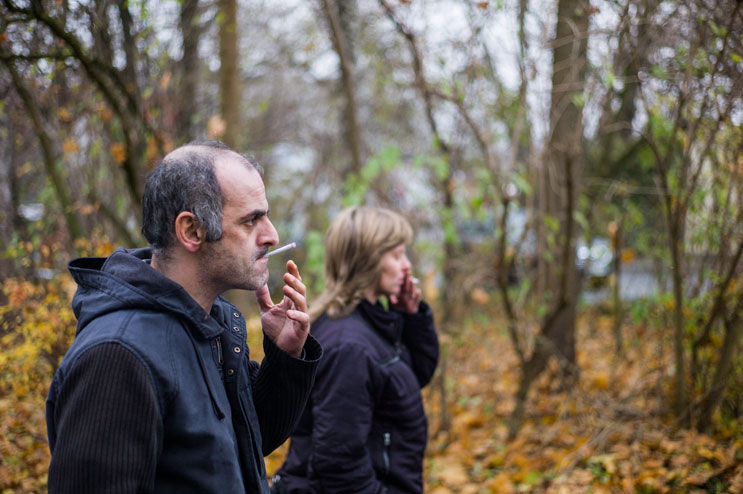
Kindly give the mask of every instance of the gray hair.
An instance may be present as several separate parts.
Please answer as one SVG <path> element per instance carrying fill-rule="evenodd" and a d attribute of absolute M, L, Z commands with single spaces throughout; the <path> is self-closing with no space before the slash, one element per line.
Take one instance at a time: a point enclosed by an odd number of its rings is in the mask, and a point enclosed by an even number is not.
<path fill-rule="evenodd" d="M 175 242 L 175 220 L 180 213 L 186 211 L 194 214 L 200 226 L 205 228 L 207 242 L 218 241 L 222 236 L 222 210 L 224 201 L 219 183 L 215 171 L 215 164 L 218 158 L 232 152 L 241 157 L 247 165 L 262 174 L 264 169 L 251 157 L 238 153 L 219 141 L 195 141 L 176 149 L 167 155 L 152 171 L 146 179 L 143 201 L 143 220 L 142 233 L 152 247 L 155 254 L 167 259 L 167 251 Z"/>

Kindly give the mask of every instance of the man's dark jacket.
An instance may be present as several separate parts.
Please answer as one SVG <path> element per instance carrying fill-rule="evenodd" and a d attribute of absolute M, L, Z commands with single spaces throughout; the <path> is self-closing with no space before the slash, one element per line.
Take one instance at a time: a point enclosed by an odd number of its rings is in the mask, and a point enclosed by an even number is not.
<path fill-rule="evenodd" d="M 410 314 L 386 310 L 380 305 L 363 301 L 349 316 L 335 320 L 323 315 L 313 325 L 313 334 L 322 345 L 324 353 L 307 408 L 291 438 L 289 454 L 279 473 L 279 483 L 290 493 L 344 494 L 363 493 L 411 494 L 423 492 L 422 464 L 427 438 L 427 423 L 420 391 L 430 380 L 436 368 L 439 350 L 431 309 L 422 301 L 418 313 Z"/>
<path fill-rule="evenodd" d="M 108 258 L 81 258 L 70 263 L 69 269 L 78 286 L 72 305 L 78 321 L 76 338 L 53 378 L 47 401 L 47 427 L 52 458 L 49 473 L 49 493 L 267 493 L 269 489 L 263 458 L 285 440 L 300 416 L 311 388 L 321 348 L 310 336 L 305 346 L 305 360 L 292 358 L 264 336 L 265 357 L 261 365 L 249 360 L 244 316 L 226 300 L 218 298 L 209 314 L 180 286 L 149 266 L 150 249 L 118 250 Z"/>

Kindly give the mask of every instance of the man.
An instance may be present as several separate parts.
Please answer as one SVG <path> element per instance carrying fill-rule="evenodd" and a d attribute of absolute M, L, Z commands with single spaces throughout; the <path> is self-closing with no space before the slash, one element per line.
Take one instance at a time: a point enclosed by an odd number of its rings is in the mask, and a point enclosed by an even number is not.
<path fill-rule="evenodd" d="M 266 286 L 268 276 L 266 251 L 278 243 L 278 235 L 268 216 L 269 209 L 258 164 L 217 142 L 188 144 L 168 154 L 148 177 L 143 202 L 143 232 L 152 248 L 132 250 L 119 249 L 107 258 L 84 258 L 70 262 L 70 271 L 79 286 L 72 303 L 78 322 L 76 338 L 54 377 L 47 401 L 47 426 L 52 457 L 49 473 L 49 493 L 268 493 L 268 484 L 263 457 L 282 443 L 292 430 L 305 405 L 321 353 L 320 345 L 309 335 L 306 292 L 296 265 L 290 260 L 283 278 L 283 300 L 274 305 Z M 245 320 L 237 309 L 218 295 L 229 289 L 255 290 L 263 325 L 265 357 L 261 365 L 248 359 Z"/>

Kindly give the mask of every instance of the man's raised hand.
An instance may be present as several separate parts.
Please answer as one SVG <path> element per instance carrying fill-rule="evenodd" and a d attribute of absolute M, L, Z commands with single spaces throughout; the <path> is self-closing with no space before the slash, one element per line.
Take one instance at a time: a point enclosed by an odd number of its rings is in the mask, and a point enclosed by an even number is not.
<path fill-rule="evenodd" d="M 306 294 L 306 287 L 302 282 L 297 266 L 291 259 L 286 264 L 287 270 L 283 277 L 284 284 L 283 291 L 284 296 L 280 303 L 274 304 L 271 299 L 268 287 L 265 285 L 256 291 L 256 297 L 259 305 L 261 320 L 264 331 L 280 349 L 299 359 L 310 328 L 310 321 L 307 307 Z"/>

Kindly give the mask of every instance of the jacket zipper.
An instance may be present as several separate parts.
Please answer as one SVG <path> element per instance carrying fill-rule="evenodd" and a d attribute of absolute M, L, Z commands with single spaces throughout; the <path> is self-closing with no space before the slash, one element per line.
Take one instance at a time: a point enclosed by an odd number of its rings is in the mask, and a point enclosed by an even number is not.
<path fill-rule="evenodd" d="M 383 436 L 383 441 L 384 447 L 383 451 L 384 473 L 383 479 L 386 479 L 390 469 L 390 465 L 389 448 L 391 444 L 391 436 L 389 432 L 385 432 Z"/>
<path fill-rule="evenodd" d="M 402 342 L 396 342 L 393 348 L 395 352 L 393 356 L 386 360 L 379 363 L 380 367 L 386 367 L 400 361 L 403 348 Z"/>
<path fill-rule="evenodd" d="M 221 337 L 216 337 L 215 342 L 216 340 L 216 345 L 218 353 L 218 362 L 221 367 L 223 364 L 223 355 L 222 350 Z"/>

